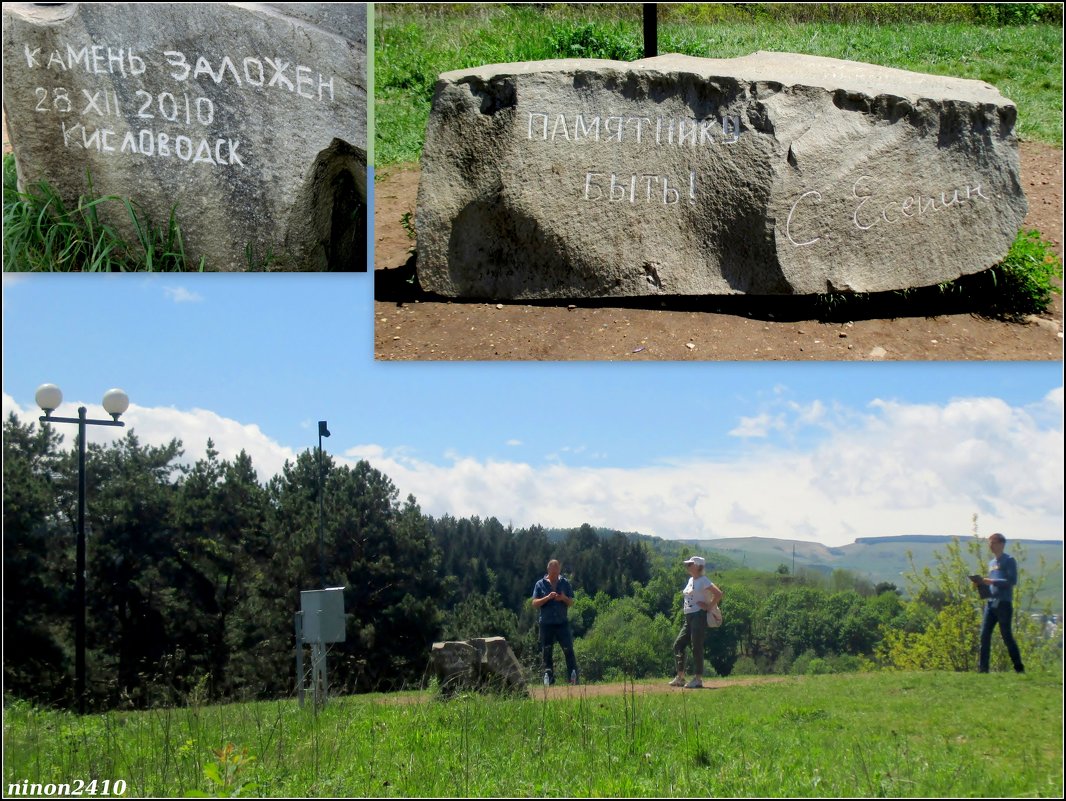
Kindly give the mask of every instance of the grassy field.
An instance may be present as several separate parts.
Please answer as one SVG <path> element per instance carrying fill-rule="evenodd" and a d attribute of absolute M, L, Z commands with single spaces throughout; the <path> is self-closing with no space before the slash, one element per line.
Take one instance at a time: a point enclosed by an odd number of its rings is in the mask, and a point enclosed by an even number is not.
<path fill-rule="evenodd" d="M 730 58 L 761 50 L 784 51 L 861 61 L 915 71 L 982 80 L 994 85 L 1019 107 L 1017 134 L 1022 138 L 1062 146 L 1063 78 L 1062 26 L 1038 24 L 997 27 L 960 22 L 854 22 L 785 20 L 764 13 L 753 19 L 702 20 L 698 14 L 689 19 L 668 15 L 659 25 L 659 53 L 678 52 L 701 57 Z M 375 76 L 376 160 L 378 165 L 419 160 L 435 80 L 441 72 L 482 64 L 577 56 L 630 60 L 642 56 L 640 5 L 626 5 L 610 11 L 583 6 L 553 7 L 549 12 L 481 3 L 475 7 L 443 6 L 444 12 L 423 7 L 378 5 L 375 10 Z"/>
<path fill-rule="evenodd" d="M 76 779 L 127 782 L 126 797 L 190 795 L 415 797 L 510 796 L 812 797 L 855 796 L 959 797 L 1062 796 L 1062 674 L 1045 674 L 878 673 L 803 677 L 775 683 L 657 694 L 632 690 L 606 696 L 579 686 L 568 699 L 496 699 L 467 695 L 446 703 L 413 693 L 390 696 L 343 697 L 334 700 L 318 715 L 291 700 L 86 716 L 38 710 L 20 702 L 7 704 L 4 713 L 4 783 L 68 783 Z"/>

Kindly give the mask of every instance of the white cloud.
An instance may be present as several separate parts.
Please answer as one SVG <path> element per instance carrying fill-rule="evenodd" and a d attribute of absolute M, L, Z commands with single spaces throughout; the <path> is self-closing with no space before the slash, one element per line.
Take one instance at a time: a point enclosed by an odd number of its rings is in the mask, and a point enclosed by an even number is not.
<path fill-rule="evenodd" d="M 365 460 L 373 462 L 385 458 L 385 449 L 379 445 L 367 444 L 369 445 L 359 445 L 348 449 L 343 453 L 353 461 Z"/>
<path fill-rule="evenodd" d="M 876 400 L 863 410 L 797 407 L 795 417 L 817 421 L 818 443 L 809 446 L 760 444 L 736 459 L 685 458 L 630 468 L 569 466 L 557 459 L 541 465 L 448 452 L 440 464 L 418 456 L 408 447 L 392 448 L 368 442 L 345 448 L 342 462 L 365 459 L 392 479 L 402 496 L 413 494 L 426 514 L 495 517 L 520 527 L 535 524 L 570 527 L 586 523 L 674 538 L 753 536 L 805 539 L 839 546 L 859 536 L 966 533 L 974 511 L 980 514 L 983 527 L 1021 537 L 1061 538 L 1063 523 L 1063 393 L 1059 388 L 1031 407 L 1013 407 L 996 398 L 962 398 L 938 405 Z M 189 462 L 201 457 L 208 436 L 225 459 L 248 450 L 262 480 L 276 474 L 297 452 L 267 437 L 257 426 L 227 419 L 207 410 L 131 407 L 125 417 L 144 443 L 162 444 L 177 436 L 184 441 Z M 4 408 L 36 421 L 37 410 L 21 410 L 5 393 Z M 104 428 L 92 438 L 102 442 L 123 432 Z M 754 418 L 745 418 L 734 429 L 759 430 Z M 77 404 L 72 402 L 58 412 L 67 416 Z"/>
<path fill-rule="evenodd" d="M 762 515 L 742 507 L 740 504 L 734 503 L 729 511 L 728 522 L 737 525 L 765 529 L 766 525 L 763 519 Z"/>
<path fill-rule="evenodd" d="M 505 444 L 512 447 L 517 447 L 523 445 L 523 441 L 515 438 L 512 438 L 507 440 Z"/>
<path fill-rule="evenodd" d="M 763 413 L 753 417 L 741 417 L 739 424 L 729 432 L 730 436 L 745 438 L 766 438 L 772 430 L 781 430 L 784 426 L 781 416 L 773 416 Z"/>
<path fill-rule="evenodd" d="M 0 286 L 3 290 L 2 296 L 0 296 L 0 307 L 5 313 L 7 310 L 8 290 L 27 280 L 27 274 L 3 272 L 0 281 Z"/>
<path fill-rule="evenodd" d="M 243 424 L 203 409 L 180 410 L 169 407 L 143 407 L 132 403 L 122 418 L 127 427 L 95 427 L 87 437 L 89 442 L 105 445 L 122 439 L 131 428 L 143 445 L 163 446 L 175 438 L 182 441 L 184 452 L 182 463 L 191 464 L 205 455 L 207 439 L 211 438 L 222 459 L 232 459 L 243 449 L 248 453 L 261 481 L 265 481 L 282 470 L 285 460 L 295 460 L 296 451 L 271 440 L 254 424 Z M 35 408 L 22 408 L 5 392 L 3 398 L 4 419 L 12 411 L 24 422 L 37 422 L 41 412 Z M 62 417 L 77 417 L 77 409 L 81 404 L 92 408 L 94 404 L 77 401 L 65 401 L 53 414 Z M 56 424 L 56 428 L 63 437 L 63 447 L 74 447 L 77 428 L 73 425 Z"/>
<path fill-rule="evenodd" d="M 164 287 L 164 293 L 172 300 L 176 303 L 195 302 L 203 302 L 202 296 L 183 287 Z"/>
<path fill-rule="evenodd" d="M 668 537 L 767 536 L 815 540 L 831 545 L 847 544 L 857 536 L 958 533 L 968 529 L 973 512 L 980 512 L 984 525 L 1035 538 L 1061 538 L 1063 481 L 1061 408 L 1063 393 L 1059 389 L 1031 408 L 1012 407 L 995 398 L 958 399 L 939 406 L 876 401 L 865 410 L 833 409 L 818 403 L 794 408 L 798 422 L 819 426 L 819 443 L 806 449 L 763 446 L 740 459 L 725 461 L 685 459 L 628 469 L 572 467 L 557 463 L 537 468 L 525 463 L 462 458 L 444 466 L 379 450 L 371 460 L 406 493 L 413 493 L 428 514 L 496 516 L 523 525 L 575 526 L 585 522 Z M 743 419 L 734 431 L 768 431 L 783 419 L 767 416 Z"/>
<path fill-rule="evenodd" d="M 797 420 L 800 424 L 807 425 L 815 425 L 823 421 L 826 417 L 827 411 L 825 406 L 819 399 L 813 402 L 805 405 L 798 404 L 793 402 L 789 403 L 789 409 L 796 413 Z"/>
<path fill-rule="evenodd" d="M 896 509 L 922 509 L 937 504 L 965 501 L 982 513 L 995 514 L 1024 509 L 1062 519 L 1063 437 L 1061 420 L 1048 426 L 1040 423 L 1040 409 L 1015 408 L 996 398 L 955 399 L 942 406 L 874 401 L 863 426 L 838 432 L 814 454 L 821 489 L 878 499 L 882 505 Z M 1050 396 L 1041 405 L 1056 403 Z"/>

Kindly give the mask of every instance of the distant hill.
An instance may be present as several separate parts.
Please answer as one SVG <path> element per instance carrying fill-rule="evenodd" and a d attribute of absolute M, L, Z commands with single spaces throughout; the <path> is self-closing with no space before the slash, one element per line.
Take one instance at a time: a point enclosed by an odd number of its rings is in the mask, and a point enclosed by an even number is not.
<path fill-rule="evenodd" d="M 646 544 L 651 553 L 656 554 L 667 559 L 680 559 L 683 552 L 692 553 L 696 552 L 691 541 L 668 540 L 655 536 L 629 531 L 623 531 L 602 527 L 591 527 L 600 538 L 608 538 L 620 533 L 631 541 L 637 541 Z M 715 569 L 729 569 L 743 566 L 741 560 L 712 546 L 699 551 L 701 555 L 707 557 Z M 550 543 L 558 543 L 564 540 L 574 529 L 546 528 L 545 532 Z"/>
<path fill-rule="evenodd" d="M 944 553 L 946 544 L 957 538 L 951 535 L 913 535 L 859 537 L 849 545 L 833 547 L 807 541 L 754 537 L 705 540 L 667 540 L 651 535 L 594 527 L 597 536 L 608 537 L 620 533 L 630 539 L 646 543 L 651 551 L 669 559 L 680 558 L 683 553 L 704 555 L 715 571 L 743 567 L 761 571 L 775 571 L 783 564 L 790 573 L 805 570 L 828 574 L 837 569 L 844 569 L 869 580 L 873 584 L 884 582 L 895 584 L 901 591 L 907 589 L 903 575 L 911 569 L 907 554 L 911 553 L 917 569 L 934 565 L 936 552 Z M 1038 594 L 1040 599 L 1055 602 L 1057 611 L 1063 610 L 1063 541 L 1009 539 L 1007 553 L 1020 544 L 1025 553 L 1019 560 L 1019 569 L 1037 571 L 1043 556 L 1048 567 L 1047 579 Z M 557 542 L 565 538 L 570 530 L 554 528 L 546 530 L 550 541 Z M 982 564 L 991 556 L 985 549 Z M 971 535 L 959 537 L 965 543 Z M 973 570 L 984 572 L 976 563 Z"/>
<path fill-rule="evenodd" d="M 793 572 L 793 560 L 797 571 L 803 568 L 829 573 L 836 569 L 844 569 L 875 582 L 890 582 L 904 590 L 903 575 L 911 569 L 907 554 L 911 553 L 918 569 L 935 564 L 935 552 L 943 553 L 946 545 L 956 537 L 944 535 L 901 535 L 881 537 L 861 537 L 849 545 L 833 547 L 811 542 L 757 537 L 681 541 L 698 551 L 705 550 L 719 552 L 748 568 L 772 571 L 783 565 Z M 1047 579 L 1040 596 L 1058 600 L 1058 609 L 1062 610 L 1063 558 L 1063 541 L 1012 539 L 1008 541 L 1007 552 L 1020 545 L 1025 555 L 1019 559 L 1020 570 L 1039 570 L 1040 558 L 1044 558 L 1049 568 Z M 985 550 L 983 558 L 987 561 L 990 556 Z M 968 535 L 961 538 L 964 542 L 969 539 Z"/>

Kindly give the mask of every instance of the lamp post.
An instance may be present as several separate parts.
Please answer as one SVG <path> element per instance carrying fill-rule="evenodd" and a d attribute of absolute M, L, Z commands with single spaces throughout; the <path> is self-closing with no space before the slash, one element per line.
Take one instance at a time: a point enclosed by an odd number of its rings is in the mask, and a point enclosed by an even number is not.
<path fill-rule="evenodd" d="M 325 570 L 323 545 L 324 515 L 322 484 L 322 438 L 331 436 L 326 421 L 319 421 L 318 426 L 318 454 L 317 491 L 319 503 L 319 530 L 318 534 L 320 578 L 322 589 L 326 588 Z"/>
<path fill-rule="evenodd" d="M 43 384 L 37 389 L 35 397 L 37 404 L 46 413 L 38 419 L 43 423 L 69 423 L 78 425 L 78 510 L 75 591 L 77 610 L 75 618 L 75 691 L 79 713 L 85 713 L 86 673 L 85 647 L 86 643 L 86 549 L 85 529 L 86 485 L 85 471 L 86 449 L 86 425 L 116 426 L 121 427 L 126 424 L 117 419 L 129 408 L 129 397 L 120 389 L 110 389 L 103 397 L 102 406 L 111 416 L 112 420 L 100 420 L 88 419 L 86 406 L 78 407 L 78 418 L 53 417 L 52 413 L 62 402 L 62 391 L 54 384 Z"/>

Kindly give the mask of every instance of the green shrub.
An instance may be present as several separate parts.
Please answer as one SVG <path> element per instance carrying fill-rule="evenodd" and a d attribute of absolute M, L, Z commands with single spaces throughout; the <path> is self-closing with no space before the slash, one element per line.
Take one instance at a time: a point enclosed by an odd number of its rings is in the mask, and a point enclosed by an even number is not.
<path fill-rule="evenodd" d="M 914 598 L 937 598 L 939 607 L 923 628 L 916 630 L 914 626 L 884 628 L 884 640 L 876 648 L 877 659 L 887 668 L 898 670 L 936 670 L 966 672 L 976 668 L 983 608 L 967 576 L 982 572 L 987 554 L 982 540 L 977 537 L 976 514 L 974 520 L 974 536 L 963 543 L 957 538 L 945 545 L 944 550 L 935 552 L 936 564 L 919 570 L 913 566 L 904 576 Z M 1050 566 L 1041 560 L 1035 572 L 1022 570 L 1014 595 L 1014 634 L 1027 669 L 1031 671 L 1053 670 L 1061 666 L 1061 634 L 1050 638 L 1045 630 L 1044 617 L 1050 610 L 1049 605 L 1039 606 L 1035 599 L 1035 588 L 1041 585 Z M 1003 644 L 997 634 L 992 641 L 991 666 L 993 670 L 1005 670 L 1011 667 Z M 1021 564 L 1025 564 L 1025 548 L 1019 543 L 1012 543 L 1011 553 Z M 928 607 L 926 601 L 916 600 L 909 603 L 908 607 Z"/>
<path fill-rule="evenodd" d="M 748 676 L 759 675 L 760 671 L 755 661 L 752 657 L 746 655 L 738 658 L 734 664 L 733 669 L 730 674 L 732 676 Z"/>
<path fill-rule="evenodd" d="M 816 657 L 807 664 L 806 675 L 824 675 L 836 672 L 831 669 L 830 663 L 825 659 Z"/>
<path fill-rule="evenodd" d="M 1063 278 L 1062 262 L 1052 249 L 1051 243 L 1046 241 L 1037 230 L 1019 231 L 1004 261 L 983 272 L 964 277 L 939 285 L 940 293 L 965 302 L 979 313 L 1009 318 L 1018 318 L 1030 314 L 1044 313 L 1050 307 L 1053 295 L 1062 291 L 1055 281 Z"/>
<path fill-rule="evenodd" d="M 672 625 L 661 614 L 653 619 L 640 612 L 631 598 L 612 600 L 607 609 L 599 613 L 587 634 L 575 641 L 575 652 L 582 675 L 586 681 L 617 680 L 624 676 L 639 678 L 669 675 L 673 672 L 672 642 L 676 634 Z M 705 670 L 711 671 L 709 662 L 705 659 Z M 687 662 L 691 668 L 691 656 Z"/>
<path fill-rule="evenodd" d="M 1050 305 L 1053 293 L 1061 293 L 1061 288 L 1054 283 L 1054 279 L 1063 280 L 1062 262 L 1051 248 L 1051 244 L 1042 237 L 1038 230 L 1020 231 L 1005 260 L 990 271 L 990 278 L 994 282 L 996 298 L 1004 311 L 1020 314 L 1045 312 Z"/>
<path fill-rule="evenodd" d="M 990 25 L 1023 25 L 1045 23 L 1062 24 L 1062 4 L 1058 3 L 983 3 L 975 5 L 975 15 L 979 22 Z"/>
<path fill-rule="evenodd" d="M 808 649 L 798 656 L 792 664 L 789 672 L 792 675 L 806 675 L 812 662 L 818 658 L 812 649 Z"/>
<path fill-rule="evenodd" d="M 991 26 L 1034 24 L 1062 24 L 1062 5 L 1057 3 L 728 3 L 681 3 L 660 5 L 660 20 L 707 24 L 744 21 L 763 22 L 787 21 L 804 23 L 813 22 L 860 23 L 887 25 L 920 22 L 947 23 L 979 23 Z"/>
<path fill-rule="evenodd" d="M 790 673 L 795 659 L 794 651 L 791 646 L 786 645 L 773 662 L 771 667 L 768 672 L 777 675 L 785 675 Z"/>
<path fill-rule="evenodd" d="M 590 22 L 582 23 L 565 22 L 553 29 L 549 37 L 549 45 L 559 58 L 588 58 L 632 61 L 643 57 L 643 45 L 639 39 L 619 25 L 611 25 Z"/>

